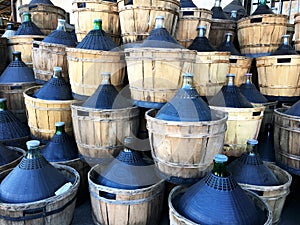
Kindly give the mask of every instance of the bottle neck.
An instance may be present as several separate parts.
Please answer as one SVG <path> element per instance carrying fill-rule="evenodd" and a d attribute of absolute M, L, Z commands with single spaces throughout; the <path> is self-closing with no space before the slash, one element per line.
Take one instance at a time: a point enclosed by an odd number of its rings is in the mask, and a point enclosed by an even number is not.
<path fill-rule="evenodd" d="M 7 108 L 6 101 L 0 101 L 0 111 L 4 111 L 8 109 Z"/>
<path fill-rule="evenodd" d="M 266 0 L 260 0 L 259 3 L 261 5 L 266 5 Z"/>
<path fill-rule="evenodd" d="M 182 88 L 186 89 L 190 89 L 192 87 L 193 83 L 193 77 L 191 76 L 184 76 L 183 79 L 183 83 Z"/>
<path fill-rule="evenodd" d="M 164 18 L 156 18 L 155 27 L 155 29 L 162 28 L 164 27 Z"/>
<path fill-rule="evenodd" d="M 53 71 L 53 78 L 60 78 L 61 77 L 61 73 L 63 72 L 60 71 Z"/>
<path fill-rule="evenodd" d="M 41 156 L 39 149 L 39 146 L 35 146 L 37 147 L 30 147 L 27 152 L 26 157 L 28 159 L 33 159 L 40 158 Z"/>
<path fill-rule="evenodd" d="M 256 145 L 254 145 L 247 143 L 247 147 L 246 150 L 248 154 L 248 155 L 253 156 L 256 154 Z"/>
<path fill-rule="evenodd" d="M 221 7 L 221 0 L 215 0 L 214 8 L 215 7 Z"/>
<path fill-rule="evenodd" d="M 22 61 L 21 58 L 21 54 L 19 53 L 15 53 L 17 54 L 13 53 L 13 61 Z"/>
<path fill-rule="evenodd" d="M 102 30 L 102 22 L 99 20 L 95 21 L 94 22 L 94 30 Z"/>
<path fill-rule="evenodd" d="M 230 76 L 231 77 L 227 77 L 227 86 L 234 86 L 234 77 Z"/>
<path fill-rule="evenodd" d="M 229 174 L 226 169 L 226 165 L 223 161 L 222 163 L 216 162 L 214 160 L 214 165 L 212 171 L 212 172 L 215 176 L 222 177 L 228 177 L 229 175 Z"/>
<path fill-rule="evenodd" d="M 24 14 L 24 22 L 30 22 L 31 20 L 31 15 L 29 14 Z"/>
<path fill-rule="evenodd" d="M 102 79 L 102 80 L 101 84 L 106 85 L 110 85 L 111 83 L 111 75 L 109 74 L 103 74 L 101 75 Z"/>
<path fill-rule="evenodd" d="M 9 23 L 7 26 L 7 30 L 13 30 L 14 26 L 13 28 L 13 24 Z"/>
<path fill-rule="evenodd" d="M 231 43 L 232 38 L 232 34 L 226 34 L 226 42 L 227 44 Z"/>
<path fill-rule="evenodd" d="M 237 19 L 237 11 L 231 11 L 231 16 L 229 16 L 233 19 Z"/>
<path fill-rule="evenodd" d="M 205 28 L 198 28 L 198 37 L 204 37 L 205 36 L 206 30 Z"/>
<path fill-rule="evenodd" d="M 58 25 L 56 30 L 59 30 L 66 31 L 65 25 L 65 21 L 58 21 Z"/>
<path fill-rule="evenodd" d="M 244 83 L 248 84 L 252 84 L 252 75 L 247 75 L 245 76 L 246 78 L 246 82 Z"/>
<path fill-rule="evenodd" d="M 64 127 L 66 126 L 62 125 L 60 126 L 56 126 L 56 130 L 55 134 L 57 135 L 61 135 L 66 132 L 65 131 Z"/>
<path fill-rule="evenodd" d="M 283 44 L 287 46 L 289 45 L 289 36 L 284 36 L 283 39 Z"/>

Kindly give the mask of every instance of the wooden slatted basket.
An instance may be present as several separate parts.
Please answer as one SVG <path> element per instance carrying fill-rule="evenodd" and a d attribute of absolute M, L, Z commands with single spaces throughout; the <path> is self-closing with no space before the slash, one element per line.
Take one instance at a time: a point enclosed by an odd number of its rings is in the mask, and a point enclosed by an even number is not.
<path fill-rule="evenodd" d="M 155 118 L 155 110 L 146 111 L 147 129 L 148 129 L 152 156 L 155 162 L 156 167 L 163 177 L 172 182 L 177 183 L 192 183 L 206 175 L 212 168 L 212 163 L 214 155 L 220 153 L 223 147 L 226 128 L 226 122 L 228 118 L 226 113 L 219 111 L 215 111 L 216 119 L 212 121 L 188 122 L 159 120 Z"/>
<path fill-rule="evenodd" d="M 8 57 L 7 42 L 7 38 L 0 38 L 0 55 L 1 59 L 0 64 L 0 73 L 2 73 L 5 69 L 8 64 Z"/>
<path fill-rule="evenodd" d="M 142 41 L 147 38 L 147 37 L 155 25 L 155 16 L 164 16 L 164 24 L 165 28 L 169 31 L 171 35 L 175 35 L 176 28 L 180 6 L 180 1 L 176 0 L 154 0 L 150 1 L 138 0 L 133 0 L 131 4 L 125 4 L 128 2 L 125 0 L 118 0 L 118 8 L 120 19 L 122 38 L 124 44 L 133 42 Z"/>
<path fill-rule="evenodd" d="M 32 43 L 34 40 L 41 41 L 46 36 L 36 35 L 15 35 L 17 36 L 12 36 L 8 38 L 8 50 L 9 60 L 11 61 L 13 60 L 12 56 L 13 57 L 12 53 L 16 51 L 18 51 L 22 53 L 22 61 L 27 64 L 27 66 L 31 67 L 32 69 Z"/>
<path fill-rule="evenodd" d="M 295 47 L 296 51 L 300 51 L 300 13 L 296 13 L 294 16 L 295 20 L 294 21 L 295 28 L 294 26 L 295 30 L 293 31 L 295 31 L 294 35 L 295 43 Z"/>
<path fill-rule="evenodd" d="M 7 105 L 8 109 L 14 113 L 21 121 L 22 122 L 27 122 L 26 108 L 25 105 L 23 92 L 27 89 L 36 85 L 36 83 L 13 83 L 9 84 L 4 83 L 0 84 L 0 97 L 2 98 L 6 98 L 7 100 Z"/>
<path fill-rule="evenodd" d="M 36 80 L 40 83 L 44 83 L 49 80 L 50 80 L 53 74 L 53 68 L 58 66 L 62 68 L 62 76 L 67 82 L 69 81 L 68 68 L 67 54 L 65 50 L 66 46 L 65 45 L 49 43 L 44 42 L 40 41 L 33 41 L 32 52 L 33 68 Z"/>
<path fill-rule="evenodd" d="M 193 66 L 195 59 L 196 52 L 185 49 L 154 48 L 153 48 L 129 48 L 125 50 L 125 57 L 127 65 L 127 70 L 130 90 L 131 92 L 131 97 L 135 102 L 136 105 L 147 108 L 159 108 L 174 96 L 176 92 L 182 85 L 182 74 L 185 72 L 192 72 Z"/>
<path fill-rule="evenodd" d="M 61 121 L 65 122 L 65 131 L 71 135 L 73 131 L 71 111 L 70 105 L 78 100 L 44 100 L 32 97 L 33 93 L 42 86 L 36 86 L 28 89 L 24 91 L 24 95 L 27 115 L 28 117 L 28 125 L 30 129 L 32 136 L 40 140 L 44 143 L 46 141 L 51 139 L 54 134 L 56 130 L 55 123 Z"/>
<path fill-rule="evenodd" d="M 67 225 L 71 224 L 75 207 L 76 197 L 77 192 L 80 181 L 80 177 L 77 171 L 71 167 L 60 165 L 53 165 L 57 168 L 69 179 L 70 179 L 72 184 L 71 188 L 67 191 L 61 194 L 38 201 L 36 201 L 29 203 L 17 203 L 19 204 L 0 203 L 0 225 L 22 225 L 26 224 L 31 225 L 41 224 L 45 225 L 62 224 Z M 7 174 L 12 170 L 7 170 L 0 173 L 0 180 L 2 181 Z"/>
<path fill-rule="evenodd" d="M 248 108 L 236 108 L 222 107 L 210 106 L 211 109 L 223 111 L 228 113 L 227 128 L 225 135 L 225 139 L 224 144 L 223 153 L 228 156 L 232 156 L 237 157 L 241 156 L 243 152 L 246 152 L 247 140 L 250 139 L 257 139 L 260 129 L 264 113 L 265 108 L 264 106 L 260 107 Z"/>
<path fill-rule="evenodd" d="M 256 59 L 256 63 L 258 75 L 258 80 L 260 91 L 265 96 L 270 100 L 276 100 L 283 99 L 297 101 L 300 95 L 300 81 L 299 77 L 300 63 L 300 56 L 296 55 L 281 55 L 279 56 L 270 56 L 260 57 Z"/>
<path fill-rule="evenodd" d="M 94 181 L 100 170 L 100 165 L 96 165 L 89 171 L 88 177 L 94 223 L 98 225 L 108 225 L 112 224 L 117 225 L 122 225 L 126 224 L 135 225 L 142 224 L 147 225 L 158 224 L 161 216 L 163 206 L 162 201 L 164 194 L 164 181 L 162 181 L 145 188 L 130 190 L 114 188 L 96 184 Z M 114 198 L 106 198 L 103 193 L 115 196 Z"/>
<path fill-rule="evenodd" d="M 236 37 L 236 21 L 231 20 L 219 19 L 212 19 L 209 35 L 209 40 L 211 45 L 216 48 L 220 47 L 220 46 L 225 40 L 225 34 L 229 32 L 233 34 L 233 37 Z"/>
<path fill-rule="evenodd" d="M 197 90 L 201 96 L 214 96 L 222 87 L 226 82 L 226 76 L 223 74 L 227 74 L 229 70 L 229 62 L 230 52 L 197 52 L 196 59 L 195 63 L 193 64 L 194 80 L 194 85 Z"/>
<path fill-rule="evenodd" d="M 181 215 L 176 209 L 176 205 L 174 203 L 178 197 L 179 196 L 183 194 L 186 190 L 188 188 L 180 186 L 176 186 L 178 187 L 173 188 L 170 194 L 169 195 L 168 202 L 169 210 L 170 224 L 173 225 L 200 225 L 197 223 L 195 223 Z M 250 197 L 250 199 L 254 201 L 255 205 L 259 207 L 264 212 L 266 216 L 266 220 L 264 224 L 265 225 L 271 225 L 272 223 L 272 212 L 265 200 L 264 200 L 254 193 L 246 190 L 246 194 Z"/>
<path fill-rule="evenodd" d="M 126 66 L 124 58 L 124 52 L 102 51 L 71 48 L 66 48 L 68 64 L 69 77 L 73 95 L 75 98 L 83 100 L 92 95 L 97 89 L 101 82 L 99 75 L 102 72 L 111 72 L 111 82 L 118 90 L 122 89 L 126 71 Z"/>
<path fill-rule="evenodd" d="M 175 37 L 180 44 L 186 48 L 190 46 L 194 39 L 198 35 L 197 32 L 197 27 L 200 26 L 204 26 L 206 27 L 206 31 L 205 36 L 208 37 L 209 35 L 211 23 L 212 16 L 212 12 L 209 10 L 201 8 L 181 8 L 179 14 L 179 18 L 175 35 Z"/>
<path fill-rule="evenodd" d="M 82 107 L 80 103 L 75 103 L 71 105 L 74 130 L 75 137 L 79 152 L 84 160 L 91 164 L 95 164 L 112 158 L 112 156 L 116 156 L 123 147 L 123 138 L 129 136 L 136 136 L 138 131 L 139 111 L 138 107 L 132 107 L 120 109 L 115 109 L 107 110 Z"/>
<path fill-rule="evenodd" d="M 252 59 L 253 58 L 247 58 L 249 57 L 231 55 L 229 59 L 230 62 L 229 67 L 229 73 L 231 74 L 235 74 L 234 85 L 240 87 L 240 85 L 244 83 L 245 81 L 245 74 L 249 72 L 251 67 Z"/>
<path fill-rule="evenodd" d="M 299 150 L 300 136 L 300 128 L 299 130 L 300 117 L 290 115 L 283 113 L 288 109 L 280 108 L 279 109 L 275 109 L 274 114 L 274 143 L 276 163 L 281 167 L 291 173 L 295 174 L 299 176 L 300 174 L 300 154 Z"/>
<path fill-rule="evenodd" d="M 112 39 L 119 45 L 121 44 L 120 30 L 120 26 L 118 10 L 117 3 L 112 1 L 98 0 L 72 0 L 72 11 L 74 16 L 75 24 L 75 30 L 77 38 L 79 42 L 84 38 L 89 31 L 93 29 L 93 25 L 94 19 L 98 19 L 98 18 L 102 19 L 102 28 L 105 32 L 109 34 Z"/>
<path fill-rule="evenodd" d="M 269 55 L 278 48 L 281 43 L 282 39 L 282 35 L 286 34 L 287 30 L 288 17 L 286 15 L 276 14 L 265 14 L 261 15 L 250 16 L 240 19 L 237 23 L 237 29 L 239 40 L 240 49 L 242 54 L 251 57 L 256 57 Z"/>
<path fill-rule="evenodd" d="M 65 10 L 57 6 L 46 4 L 34 4 L 36 5 L 24 4 L 26 5 L 21 5 L 18 9 L 22 22 L 23 20 L 23 13 L 26 12 L 30 12 L 32 17 L 32 22 L 34 22 L 40 29 L 45 35 L 47 35 L 57 28 L 58 23 L 58 19 L 62 19 L 66 20 L 67 18 L 67 14 Z"/>
<path fill-rule="evenodd" d="M 290 191 L 289 190 L 292 180 L 292 176 L 287 172 L 283 170 L 274 164 L 265 162 L 266 166 L 274 173 L 280 184 L 281 185 L 273 186 L 261 186 L 239 183 L 239 185 L 244 189 L 246 189 L 254 192 L 259 193 L 260 198 L 261 198 L 266 201 L 272 211 L 273 219 L 273 224 L 278 224 L 286 198 Z"/>

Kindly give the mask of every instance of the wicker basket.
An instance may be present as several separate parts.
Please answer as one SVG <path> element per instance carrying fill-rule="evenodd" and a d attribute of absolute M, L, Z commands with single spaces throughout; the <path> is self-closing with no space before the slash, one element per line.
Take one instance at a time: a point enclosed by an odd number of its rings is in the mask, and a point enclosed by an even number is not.
<path fill-rule="evenodd" d="M 294 24 L 294 31 L 295 47 L 296 51 L 300 51 L 300 13 L 296 13 L 294 19 L 295 17 Z"/>
<path fill-rule="evenodd" d="M 74 16 L 75 22 L 75 30 L 77 38 L 79 42 L 84 38 L 89 31 L 93 29 L 93 25 L 94 19 L 98 18 L 102 19 L 102 29 L 119 45 L 121 44 L 119 16 L 118 12 L 117 3 L 112 1 L 96 0 L 72 0 L 72 11 Z"/>
<path fill-rule="evenodd" d="M 154 159 L 156 166 L 163 177 L 174 183 L 188 183 L 193 182 L 205 176 L 212 168 L 211 168 L 214 155 L 221 152 L 223 147 L 226 128 L 227 113 L 219 111 L 215 111 L 217 119 L 212 121 L 188 122 L 172 121 L 159 120 L 155 118 L 155 110 L 146 111 L 147 129 L 148 129 L 152 155 Z"/>
<path fill-rule="evenodd" d="M 192 68 L 196 53 L 197 52 L 184 49 L 154 48 L 130 48 L 125 50 L 125 60 L 126 58 L 129 85 L 131 92 L 131 96 L 137 106 L 148 108 L 159 108 L 174 96 L 176 92 L 182 85 L 182 74 L 185 72 L 192 72 Z M 149 104 L 150 107 L 146 106 Z"/>
<path fill-rule="evenodd" d="M 123 147 L 123 139 L 127 136 L 137 136 L 139 115 L 139 109 L 135 107 L 120 109 L 116 109 L 106 110 L 82 107 L 80 103 L 76 103 L 71 105 L 74 130 L 75 137 L 79 152 L 85 161 L 89 162 L 91 164 L 95 164 L 104 160 L 109 159 L 118 154 Z"/>
<path fill-rule="evenodd" d="M 71 48 L 66 48 L 67 54 L 69 76 L 73 95 L 75 98 L 84 100 L 85 99 L 93 94 L 101 83 L 100 72 L 111 72 L 111 82 L 118 90 L 122 89 L 126 70 L 125 66 L 124 53 L 122 52 L 102 51 Z"/>
<path fill-rule="evenodd" d="M 226 76 L 223 74 L 227 74 L 229 69 L 229 62 L 230 52 L 197 52 L 196 59 L 195 63 L 193 64 L 194 80 L 194 85 L 197 90 L 201 96 L 214 96 L 222 87 L 226 82 Z"/>
<path fill-rule="evenodd" d="M 53 68 L 58 66 L 62 68 L 62 77 L 67 81 L 69 81 L 68 68 L 67 54 L 65 50 L 66 46 L 65 45 L 49 43 L 38 41 L 33 41 L 32 52 L 33 68 L 36 80 L 41 83 L 45 83 L 46 81 L 50 80 L 53 74 Z"/>
<path fill-rule="evenodd" d="M 55 123 L 61 121 L 65 122 L 65 129 L 67 133 L 72 134 L 73 130 L 72 122 L 71 111 L 70 105 L 77 100 L 64 100 L 66 101 L 58 100 L 44 100 L 32 97 L 34 92 L 42 86 L 36 86 L 28 89 L 24 91 L 24 95 L 26 108 L 28 119 L 28 125 L 30 128 L 31 133 L 33 137 L 39 139 L 43 142 L 51 139 L 54 134 L 56 130 Z"/>
<path fill-rule="evenodd" d="M 186 189 L 185 187 L 178 186 L 173 189 L 169 195 L 168 202 L 169 210 L 170 224 L 173 225 L 199 225 L 179 214 L 176 210 L 173 204 L 174 199 L 178 196 L 184 193 Z M 246 193 L 254 202 L 256 206 L 257 206 L 265 212 L 267 218 L 264 224 L 265 225 L 271 225 L 272 223 L 272 212 L 270 208 L 266 202 L 257 195 L 255 193 L 248 191 L 246 191 Z"/>
<path fill-rule="evenodd" d="M 288 18 L 286 15 L 276 14 L 265 14 L 261 15 L 257 15 L 244 18 L 240 19 L 237 24 L 238 37 L 241 53 L 244 55 L 252 57 L 256 57 L 269 55 L 278 48 L 282 41 L 282 35 L 286 34 L 287 30 L 287 26 Z"/>
<path fill-rule="evenodd" d="M 16 151 L 22 154 L 20 157 L 9 163 L 4 165 L 0 166 L 0 173 L 6 170 L 12 169 L 16 166 L 18 165 L 22 158 L 26 155 L 26 151 L 22 149 L 17 147 L 8 146 L 6 147 L 12 150 L 12 151 Z"/>
<path fill-rule="evenodd" d="M 37 4 L 33 6 L 29 4 L 25 4 L 27 5 L 21 5 L 18 9 L 22 22 L 23 20 L 23 13 L 26 12 L 30 12 L 32 16 L 32 22 L 36 24 L 45 35 L 47 35 L 57 28 L 58 23 L 58 19 L 67 19 L 67 15 L 64 9 L 61 8 L 53 5 L 43 4 Z"/>
<path fill-rule="evenodd" d="M 7 38 L 0 38 L 0 55 L 1 59 L 0 64 L 0 72 L 2 75 L 2 73 L 8 64 L 8 59 L 7 42 Z"/>
<path fill-rule="evenodd" d="M 175 35 L 176 25 L 177 23 L 180 5 L 180 1 L 176 0 L 154 0 L 150 1 L 138 0 L 133 0 L 133 4 L 126 5 L 127 1 L 123 0 L 118 0 L 118 8 L 120 19 L 122 37 L 124 45 L 126 43 L 141 41 L 147 38 L 150 32 L 155 26 L 155 16 L 165 16 L 164 24 L 165 28 L 169 31 L 171 35 Z"/>
<path fill-rule="evenodd" d="M 126 224 L 135 225 L 141 224 L 146 225 L 158 224 L 161 216 L 163 206 L 162 201 L 164 194 L 164 182 L 162 181 L 145 188 L 130 190 L 112 188 L 94 183 L 93 181 L 96 177 L 100 169 L 100 165 L 96 165 L 89 171 L 88 177 L 94 223 L 98 225 L 108 225 L 112 224 L 117 225 L 122 225 Z M 116 197 L 112 199 L 105 198 L 102 193 L 107 193 Z"/>
<path fill-rule="evenodd" d="M 285 201 L 286 198 L 290 191 L 289 190 L 292 180 L 292 178 L 290 174 L 271 163 L 265 163 L 272 171 L 274 173 L 281 185 L 273 186 L 261 186 L 238 183 L 244 189 L 250 190 L 251 191 L 258 192 L 260 197 L 261 198 L 266 201 L 272 211 L 273 219 L 273 224 L 277 224 L 279 222 L 281 214 Z"/>
<path fill-rule="evenodd" d="M 280 109 L 275 109 L 274 114 L 274 124 L 275 122 L 274 131 L 274 143 L 276 163 L 281 167 L 285 169 L 289 172 L 300 176 L 300 154 L 299 150 L 300 138 L 300 131 L 299 127 L 300 117 L 288 115 L 284 113 L 287 110 L 283 108 L 278 108 Z"/>
<path fill-rule="evenodd" d="M 257 139 L 260 129 L 265 107 L 243 108 L 236 108 L 222 107 L 210 106 L 210 108 L 217 110 L 223 111 L 228 113 L 227 130 L 225 134 L 225 138 L 223 152 L 225 154 L 228 156 L 232 156 L 237 157 L 241 156 L 243 152 L 246 152 L 247 140 L 250 139 Z"/>
<path fill-rule="evenodd" d="M 76 194 L 79 186 L 80 181 L 80 177 L 77 171 L 71 167 L 60 165 L 55 165 L 67 178 L 72 179 L 72 187 L 67 191 L 59 195 L 47 198 L 39 201 L 35 201 L 30 203 L 22 203 L 14 204 L 4 203 L 0 203 L 0 224 L 3 225 L 25 225 L 23 224 L 34 225 L 41 224 L 45 225 L 62 224 L 67 225 L 71 224 L 75 207 L 76 198 Z M 12 170 L 7 170 L 0 173 L 0 178 L 2 181 L 7 174 Z"/>
<path fill-rule="evenodd" d="M 212 12 L 209 10 L 201 8 L 181 8 L 179 14 L 179 20 L 177 25 L 177 29 L 175 35 L 175 37 L 180 44 L 186 48 L 190 46 L 194 39 L 198 35 L 196 30 L 198 26 L 206 26 L 206 31 L 205 36 L 208 37 L 209 35 L 211 23 L 212 16 Z"/>

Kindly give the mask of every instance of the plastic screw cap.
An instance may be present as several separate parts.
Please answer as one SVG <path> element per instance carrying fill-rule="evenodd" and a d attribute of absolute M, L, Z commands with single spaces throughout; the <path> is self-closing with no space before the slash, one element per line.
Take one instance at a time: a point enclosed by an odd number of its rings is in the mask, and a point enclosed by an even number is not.
<path fill-rule="evenodd" d="M 237 75 L 233 74 L 227 74 L 226 77 L 235 77 Z"/>
<path fill-rule="evenodd" d="M 31 141 L 27 141 L 26 144 L 27 148 L 29 149 L 34 147 L 38 147 L 40 145 L 40 141 L 36 140 L 29 140 Z"/>
<path fill-rule="evenodd" d="M 98 18 L 100 19 L 94 19 L 94 22 L 102 22 L 102 19 Z"/>
<path fill-rule="evenodd" d="M 253 145 L 257 145 L 258 143 L 259 142 L 255 139 L 248 139 L 247 142 L 247 144 Z"/>
<path fill-rule="evenodd" d="M 228 161 L 228 157 L 226 155 L 220 154 L 216 154 L 214 157 L 214 161 L 218 163 L 223 163 Z"/>
<path fill-rule="evenodd" d="M 207 29 L 206 26 L 200 25 L 202 26 L 198 26 L 197 29 L 197 30 L 204 29 L 206 30 Z"/>
<path fill-rule="evenodd" d="M 65 122 L 56 122 L 55 125 L 56 127 L 60 127 L 65 125 Z"/>
<path fill-rule="evenodd" d="M 183 77 L 194 77 L 194 74 L 190 73 L 185 72 L 187 73 L 183 73 Z"/>
<path fill-rule="evenodd" d="M 156 16 L 155 19 L 164 19 L 166 17 L 159 15 L 161 16 Z"/>

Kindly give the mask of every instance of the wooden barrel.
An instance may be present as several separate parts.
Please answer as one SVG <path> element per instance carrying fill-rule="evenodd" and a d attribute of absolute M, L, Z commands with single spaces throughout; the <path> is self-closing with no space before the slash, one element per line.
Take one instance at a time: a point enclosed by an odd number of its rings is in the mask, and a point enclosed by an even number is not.
<path fill-rule="evenodd" d="M 226 75 L 229 70 L 229 62 L 230 52 L 197 52 L 196 59 L 195 63 L 193 65 L 194 81 L 194 85 L 197 90 L 201 96 L 214 96 L 222 87 L 226 82 Z"/>
<path fill-rule="evenodd" d="M 77 38 L 79 42 L 84 38 L 89 31 L 93 29 L 94 23 L 94 19 L 98 19 L 98 18 L 102 19 L 102 28 L 105 32 L 109 34 L 112 39 L 120 46 L 121 41 L 120 32 L 120 25 L 118 11 L 117 3 L 112 1 L 98 0 L 73 0 L 72 5 L 72 11 L 74 16 L 75 24 L 75 30 Z"/>
<path fill-rule="evenodd" d="M 122 89 L 125 76 L 125 67 L 124 52 L 101 51 L 95 50 L 91 50 L 71 48 L 66 48 L 68 64 L 69 77 L 73 95 L 75 98 L 84 100 L 85 99 L 93 94 L 101 83 L 100 72 L 111 72 L 111 82 L 118 90 Z"/>
<path fill-rule="evenodd" d="M 300 51 L 300 13 L 296 13 L 294 18 L 295 18 L 294 22 L 295 28 L 294 38 L 295 42 L 295 47 L 296 51 Z"/>
<path fill-rule="evenodd" d="M 262 186 L 252 185 L 240 183 L 238 184 L 244 189 L 245 189 L 259 193 L 260 198 L 261 198 L 266 201 L 272 211 L 273 219 L 273 224 L 278 224 L 281 214 L 286 198 L 290 191 L 289 190 L 292 180 L 292 176 L 287 172 L 283 170 L 274 164 L 265 162 L 265 163 L 269 168 L 275 175 L 279 181 L 280 185 L 274 186 Z"/>
<path fill-rule="evenodd" d="M 94 223 L 98 225 L 111 225 L 109 224 L 120 225 L 129 224 L 134 225 L 143 224 L 147 225 L 154 224 L 159 224 L 160 218 L 162 212 L 163 206 L 162 200 L 164 196 L 164 182 L 162 181 L 145 188 L 131 190 L 112 188 L 105 186 L 96 184 L 95 180 L 101 170 L 100 165 L 95 165 L 90 171 L 88 175 L 89 186 Z M 106 198 L 104 194 L 115 196 L 114 198 Z"/>
<path fill-rule="evenodd" d="M 274 143 L 276 163 L 283 168 L 289 172 L 300 176 L 300 155 L 299 151 L 300 135 L 299 122 L 300 124 L 300 117 L 288 115 L 284 113 L 287 110 L 283 108 L 278 108 L 280 109 L 275 109 L 274 114 Z"/>
<path fill-rule="evenodd" d="M 58 224 L 71 224 L 75 207 L 76 195 L 80 181 L 80 177 L 77 171 L 71 167 L 60 165 L 53 165 L 60 170 L 67 179 L 71 180 L 72 185 L 69 190 L 61 194 L 38 201 L 27 203 L 17 203 L 12 204 L 8 203 L 0 203 L 0 225 L 22 225 L 26 224 L 30 225 L 37 224 L 49 225 Z M 12 170 L 7 170 L 0 173 L 0 180 L 2 181 L 8 174 Z"/>
<path fill-rule="evenodd" d="M 274 111 L 278 103 L 277 101 L 273 102 L 269 102 L 261 104 L 257 103 L 250 103 L 255 107 L 265 107 L 262 123 L 261 124 L 260 133 L 264 133 L 266 130 L 268 124 L 274 124 Z"/>
<path fill-rule="evenodd" d="M 23 5 L 22 5 L 18 8 L 19 12 L 19 16 L 20 16 L 22 21 L 24 21 L 23 14 L 25 12 L 30 12 L 32 21 L 33 22 L 37 25 L 44 34 L 47 35 L 57 28 L 58 23 L 58 19 L 63 19 L 67 20 L 67 15 L 64 9 L 61 8 L 53 5 L 45 4 L 36 4 L 32 5 L 27 4 Z"/>
<path fill-rule="evenodd" d="M 216 48 L 220 47 L 220 46 L 225 40 L 225 34 L 229 32 L 233 34 L 233 37 L 236 37 L 236 21 L 231 20 L 217 19 L 212 19 L 209 35 L 209 40 L 211 45 Z"/>
<path fill-rule="evenodd" d="M 2 98 L 6 98 L 7 100 L 7 108 L 11 111 L 23 122 L 27 122 L 26 108 L 25 105 L 23 92 L 27 89 L 36 85 L 37 84 L 29 82 L 27 83 L 10 83 L 12 84 L 6 83 L 1 83 L 0 86 L 0 97 Z"/>
<path fill-rule="evenodd" d="M 62 76 L 67 82 L 69 81 L 68 68 L 67 54 L 65 50 L 66 46 L 65 45 L 49 43 L 44 42 L 40 41 L 33 41 L 32 50 L 33 69 L 34 71 L 35 77 L 38 83 L 44 83 L 49 80 L 50 80 L 53 74 L 53 67 L 57 67 L 57 66 L 62 68 Z"/>
<path fill-rule="evenodd" d="M 220 110 L 228 113 L 227 128 L 225 135 L 225 139 L 224 144 L 223 153 L 228 156 L 232 156 L 237 157 L 241 156 L 243 152 L 246 152 L 247 140 L 250 139 L 257 139 L 260 129 L 265 107 L 243 108 L 236 108 L 222 107 L 210 106 L 211 109 Z"/>
<path fill-rule="evenodd" d="M 118 8 L 120 19 L 122 39 L 124 44 L 133 42 L 142 41 L 147 38 L 149 34 L 155 25 L 155 16 L 164 16 L 164 26 L 170 33 L 173 37 L 175 34 L 176 28 L 180 6 L 180 1 L 176 0 L 155 0 L 151 1 L 137 0 L 133 0 L 131 5 L 126 3 L 129 1 L 123 0 L 118 0 Z"/>
<path fill-rule="evenodd" d="M 12 36 L 8 38 L 8 50 L 9 60 L 11 61 L 13 60 L 13 56 L 12 53 L 16 51 L 18 51 L 22 53 L 22 61 L 28 65 L 28 66 L 32 67 L 32 42 L 35 40 L 40 40 L 44 39 L 45 36 L 37 35 L 19 35 L 15 36 Z"/>
<path fill-rule="evenodd" d="M 296 55 L 281 55 L 277 56 L 270 56 L 260 57 L 256 59 L 256 63 L 258 75 L 258 80 L 260 91 L 265 96 L 271 101 L 281 100 L 282 101 L 295 101 L 299 100 L 300 92 L 300 81 L 299 77 L 300 63 L 300 56 Z"/>
<path fill-rule="evenodd" d="M 138 107 L 133 107 L 127 108 L 106 110 L 82 107 L 79 103 L 71 104 L 74 133 L 78 148 L 81 158 L 91 164 L 95 164 L 112 158 L 112 156 L 116 156 L 123 147 L 123 139 L 127 136 L 136 136 L 138 131 L 139 111 Z"/>
<path fill-rule="evenodd" d="M 0 55 L 1 59 L 0 64 L 0 73 L 1 75 L 3 71 L 4 71 L 8 64 L 8 57 L 7 42 L 7 38 L 0 38 Z"/>
<path fill-rule="evenodd" d="M 266 14 L 262 15 L 256 15 L 247 17 L 240 19 L 237 23 L 237 30 L 239 39 L 238 39 L 240 47 L 241 53 L 244 55 L 252 57 L 256 57 L 269 55 L 278 48 L 282 41 L 282 35 L 286 34 L 287 30 L 288 17 L 286 15 L 276 14 Z"/>
<path fill-rule="evenodd" d="M 80 177 L 80 184 L 78 188 L 77 196 L 77 200 L 76 204 L 82 204 L 87 199 L 88 193 L 88 180 L 87 176 L 89 171 L 91 168 L 87 163 L 78 158 L 75 159 L 66 161 L 56 162 L 59 164 L 71 167 L 73 168 L 79 173 Z"/>
<path fill-rule="evenodd" d="M 177 211 L 176 207 L 176 203 L 175 203 L 179 196 L 181 196 L 185 192 L 187 188 L 182 186 L 178 186 L 174 188 L 173 189 L 169 195 L 168 202 L 169 210 L 170 224 L 173 225 L 199 225 L 198 223 L 194 223 L 194 222 L 186 218 Z M 266 202 L 266 201 L 261 198 L 256 194 L 250 191 L 245 190 L 246 193 L 254 203 L 259 208 L 264 212 L 266 219 L 266 220 L 263 225 L 271 225 L 272 223 L 272 211 Z"/>
<path fill-rule="evenodd" d="M 182 74 L 185 72 L 192 72 L 192 67 L 195 60 L 196 52 L 185 49 L 154 48 L 153 48 L 129 48 L 125 50 L 125 57 L 127 65 L 127 70 L 130 90 L 131 92 L 131 96 L 137 106 L 148 108 L 159 108 L 174 96 L 176 92 L 182 85 Z"/>
<path fill-rule="evenodd" d="M 245 74 L 249 72 L 251 67 L 252 59 L 253 58 L 247 58 L 249 57 L 231 55 L 229 59 L 230 62 L 229 67 L 229 73 L 231 74 L 235 74 L 234 85 L 240 87 L 241 84 L 245 83 Z"/>
<path fill-rule="evenodd" d="M 65 131 L 71 135 L 73 131 L 71 111 L 70 104 L 76 102 L 76 100 L 44 100 L 32 97 L 33 93 L 42 86 L 36 86 L 28 89 L 24 91 L 24 95 L 27 115 L 28 117 L 28 125 L 30 129 L 32 137 L 41 140 L 43 144 L 46 141 L 51 139 L 54 134 L 56 130 L 55 123 L 61 121 L 65 122 Z"/>
<path fill-rule="evenodd" d="M 208 37 L 209 35 L 211 23 L 212 16 L 212 12 L 209 10 L 201 8 L 181 8 L 179 14 L 179 18 L 175 35 L 175 37 L 180 44 L 186 48 L 190 46 L 193 41 L 198 35 L 197 30 L 196 30 L 198 26 L 206 26 L 206 31 L 205 36 Z"/>
<path fill-rule="evenodd" d="M 148 129 L 152 156 L 155 162 L 155 164 L 161 175 L 169 181 L 175 183 L 192 183 L 206 175 L 212 168 L 212 164 L 214 155 L 220 153 L 223 147 L 226 128 L 227 113 L 219 111 L 214 111 L 216 119 L 212 121 L 191 122 L 171 121 L 160 120 L 155 118 L 156 111 L 152 109 L 146 112 L 147 128 Z"/>
<path fill-rule="evenodd" d="M 12 151 L 16 151 L 20 153 L 21 154 L 20 157 L 9 163 L 4 165 L 0 166 L 0 173 L 4 171 L 9 169 L 13 169 L 14 167 L 18 165 L 22 158 L 26 155 L 26 151 L 22 149 L 17 147 L 8 146 L 6 147 L 12 150 Z"/>

